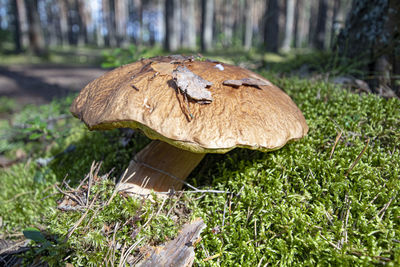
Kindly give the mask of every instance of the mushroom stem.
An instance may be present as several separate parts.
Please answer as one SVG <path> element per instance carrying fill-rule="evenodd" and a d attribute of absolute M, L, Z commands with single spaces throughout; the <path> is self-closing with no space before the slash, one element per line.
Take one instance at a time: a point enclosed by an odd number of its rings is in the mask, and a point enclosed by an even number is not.
<path fill-rule="evenodd" d="M 155 192 L 168 192 L 170 189 L 179 190 L 183 187 L 184 181 L 196 166 L 198 165 L 205 155 L 201 153 L 195 153 L 178 148 L 161 141 L 153 141 L 134 156 L 134 160 L 129 164 L 127 172 L 124 178 L 132 177 L 120 184 L 120 189 L 130 193 L 145 195 L 149 194 L 152 190 Z"/>

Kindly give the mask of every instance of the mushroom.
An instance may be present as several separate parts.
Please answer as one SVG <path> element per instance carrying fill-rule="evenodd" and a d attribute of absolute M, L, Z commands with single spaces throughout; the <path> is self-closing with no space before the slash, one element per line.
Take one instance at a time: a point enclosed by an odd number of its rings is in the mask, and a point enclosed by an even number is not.
<path fill-rule="evenodd" d="M 128 128 L 139 129 L 153 141 L 136 155 L 129 165 L 126 177 L 132 176 L 123 186 L 129 193 L 148 194 L 153 190 L 157 192 L 166 192 L 171 189 L 179 190 L 190 173 L 199 163 L 207 153 L 225 153 L 235 148 L 245 148 L 264 151 L 270 151 L 282 147 L 289 141 L 299 139 L 306 135 L 308 128 L 304 116 L 288 95 L 261 76 L 243 68 L 221 63 L 220 71 L 215 68 L 215 61 L 196 60 L 192 57 L 168 56 L 145 59 L 120 67 L 105 74 L 87 85 L 76 98 L 71 107 L 72 114 L 83 121 L 90 130 L 102 130 L 118 128 Z M 211 98 L 205 102 L 191 97 L 187 90 L 181 84 L 191 85 L 198 90 L 208 90 L 211 94 Z M 242 80 L 257 80 L 256 86 L 244 83 L 233 87 L 223 81 Z M 188 72 L 189 76 L 177 75 L 177 71 Z M 184 81 L 176 79 L 189 79 Z"/>

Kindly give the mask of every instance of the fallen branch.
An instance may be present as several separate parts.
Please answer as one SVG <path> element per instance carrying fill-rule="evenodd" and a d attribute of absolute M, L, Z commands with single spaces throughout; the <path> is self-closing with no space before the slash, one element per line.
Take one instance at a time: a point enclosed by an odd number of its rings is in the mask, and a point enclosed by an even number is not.
<path fill-rule="evenodd" d="M 198 219 L 193 222 L 185 225 L 178 236 L 174 240 L 167 242 L 164 246 L 153 248 L 146 258 L 137 264 L 136 266 L 140 267 L 147 266 L 171 266 L 182 267 L 191 266 L 193 263 L 195 254 L 194 251 L 194 247 L 200 238 L 200 233 L 206 227 L 202 219 Z"/>

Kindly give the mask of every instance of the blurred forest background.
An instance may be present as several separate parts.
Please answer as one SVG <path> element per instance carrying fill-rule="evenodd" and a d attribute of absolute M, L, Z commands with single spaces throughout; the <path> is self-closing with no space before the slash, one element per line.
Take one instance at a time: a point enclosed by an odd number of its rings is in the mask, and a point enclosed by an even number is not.
<path fill-rule="evenodd" d="M 268 67 L 268 59 L 264 52 L 285 54 L 290 53 L 303 54 L 312 51 L 314 60 L 321 60 L 314 51 L 322 51 L 330 56 L 322 58 L 332 67 L 324 70 L 329 71 L 333 68 L 355 75 L 367 82 L 372 91 L 385 96 L 393 96 L 400 95 L 399 77 L 400 73 L 400 1 L 396 0 L 193 0 L 63 0 L 0 0 L 0 50 L 2 54 L 28 53 L 42 57 L 48 57 L 51 52 L 83 48 L 87 48 L 86 53 L 99 53 L 116 48 L 104 66 L 111 67 L 130 62 L 147 55 L 152 56 L 166 51 L 180 53 L 220 51 L 238 56 L 242 54 L 257 54 L 262 67 Z M 145 53 L 150 49 L 154 49 L 149 53 Z"/>

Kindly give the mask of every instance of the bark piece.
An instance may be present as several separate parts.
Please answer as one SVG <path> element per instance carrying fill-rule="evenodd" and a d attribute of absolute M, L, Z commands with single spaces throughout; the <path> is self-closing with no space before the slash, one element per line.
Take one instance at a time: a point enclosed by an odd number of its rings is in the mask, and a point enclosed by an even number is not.
<path fill-rule="evenodd" d="M 205 88 L 212 85 L 212 83 L 206 80 L 192 72 L 184 66 L 179 66 L 171 73 L 177 86 L 182 92 L 191 98 L 197 101 L 200 101 L 204 103 L 209 103 L 213 101 L 211 94 L 212 93 Z"/>
<path fill-rule="evenodd" d="M 202 219 L 198 219 L 193 222 L 185 225 L 179 234 L 174 240 L 170 241 L 163 246 L 154 248 L 148 253 L 148 257 L 142 261 L 135 265 L 139 267 L 146 266 L 166 266 L 185 267 L 192 266 L 194 260 L 195 254 L 194 250 L 195 244 L 199 241 L 201 232 L 206 226 Z"/>
<path fill-rule="evenodd" d="M 242 85 L 252 86 L 257 88 L 260 89 L 262 88 L 259 86 L 271 86 L 272 84 L 268 82 L 253 78 L 242 78 L 244 79 L 236 80 L 226 80 L 222 83 L 225 85 L 236 87 L 238 87 Z"/>

